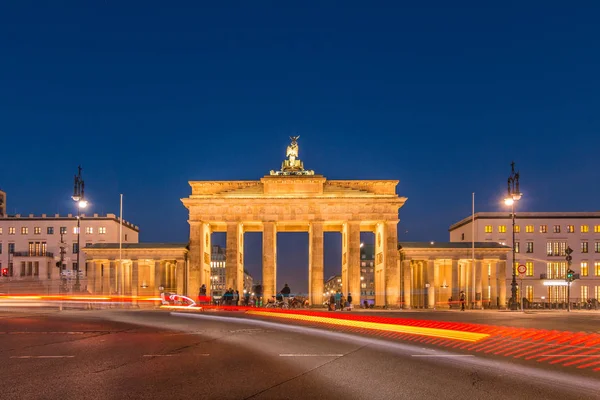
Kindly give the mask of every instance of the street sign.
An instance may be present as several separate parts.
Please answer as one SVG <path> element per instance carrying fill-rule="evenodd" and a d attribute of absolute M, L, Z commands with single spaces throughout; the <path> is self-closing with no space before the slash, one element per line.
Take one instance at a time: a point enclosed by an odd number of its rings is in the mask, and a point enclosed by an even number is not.
<path fill-rule="evenodd" d="M 568 262 L 572 261 L 572 256 L 568 255 L 567 257 L 566 255 L 566 261 L 568 261 Z"/>
<path fill-rule="evenodd" d="M 518 266 L 518 272 L 521 274 L 525 274 L 527 270 L 527 267 L 524 265 L 522 264 Z"/>

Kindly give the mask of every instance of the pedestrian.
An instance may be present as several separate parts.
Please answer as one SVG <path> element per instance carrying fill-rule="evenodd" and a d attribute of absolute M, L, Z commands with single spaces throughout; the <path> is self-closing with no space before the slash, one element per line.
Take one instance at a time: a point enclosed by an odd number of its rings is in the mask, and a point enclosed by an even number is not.
<path fill-rule="evenodd" d="M 335 311 L 335 303 L 336 301 L 334 293 L 331 293 L 329 300 L 329 310 L 331 311 Z"/>
<path fill-rule="evenodd" d="M 289 295 L 290 297 L 291 290 L 287 283 L 285 283 L 284 287 L 281 291 L 281 293 L 283 297 L 283 302 L 286 304 L 288 304 L 289 300 Z"/>
<path fill-rule="evenodd" d="M 351 311 L 352 309 L 352 299 L 353 301 L 351 293 L 349 291 L 347 299 L 348 305 L 348 311 Z"/>
<path fill-rule="evenodd" d="M 340 304 L 342 295 L 340 291 L 338 290 L 335 294 L 335 309 L 340 309 Z"/>
<path fill-rule="evenodd" d="M 239 296 L 239 291 L 237 290 L 236 289 L 233 295 L 233 299 L 236 307 L 237 306 L 238 306 L 240 295 Z"/>
<path fill-rule="evenodd" d="M 461 311 L 465 311 L 465 294 L 463 290 L 462 292 L 461 290 L 459 299 L 460 301 L 461 307 Z"/>

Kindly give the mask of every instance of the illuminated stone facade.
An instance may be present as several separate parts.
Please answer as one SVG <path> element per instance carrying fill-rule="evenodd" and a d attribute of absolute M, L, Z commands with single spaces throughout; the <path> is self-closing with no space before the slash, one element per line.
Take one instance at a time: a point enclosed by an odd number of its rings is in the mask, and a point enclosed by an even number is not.
<path fill-rule="evenodd" d="M 210 286 L 211 236 L 212 232 L 226 232 L 227 263 L 226 268 L 226 286 L 243 292 L 244 232 L 263 232 L 263 246 L 262 283 L 265 297 L 276 295 L 277 260 L 277 232 L 309 232 L 309 297 L 311 304 L 318 305 L 323 302 L 323 232 L 342 232 L 342 291 L 360 294 L 360 232 L 373 232 L 375 236 L 375 304 L 381 306 L 398 304 L 400 296 L 400 269 L 398 261 L 397 238 L 398 211 L 407 199 L 396 195 L 397 180 L 328 180 L 323 176 L 305 172 L 298 156 L 297 142 L 292 150 L 288 149 L 288 162 L 284 162 L 280 175 L 274 172 L 256 181 L 190 181 L 192 195 L 181 200 L 189 212 L 190 236 L 189 254 L 190 264 L 188 293 L 195 293 L 202 284 Z M 356 296 L 357 303 L 361 300 Z"/>

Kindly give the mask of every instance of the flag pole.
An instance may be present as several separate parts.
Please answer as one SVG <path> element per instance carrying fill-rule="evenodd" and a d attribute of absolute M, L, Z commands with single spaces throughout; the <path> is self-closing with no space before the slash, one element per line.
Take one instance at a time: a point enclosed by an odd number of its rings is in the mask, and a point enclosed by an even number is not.
<path fill-rule="evenodd" d="M 124 296 L 124 274 L 122 262 L 122 241 L 123 213 L 123 194 L 120 194 L 120 214 L 119 221 L 120 219 L 119 232 L 119 257 L 120 279 L 120 292 L 121 296 Z"/>
<path fill-rule="evenodd" d="M 475 263 L 475 194 L 473 191 L 472 196 L 472 252 L 472 281 L 474 297 L 473 302 L 474 306 L 476 305 L 476 301 L 477 295 L 476 290 L 477 284 L 475 281 L 477 275 L 475 271 L 477 267 Z"/>

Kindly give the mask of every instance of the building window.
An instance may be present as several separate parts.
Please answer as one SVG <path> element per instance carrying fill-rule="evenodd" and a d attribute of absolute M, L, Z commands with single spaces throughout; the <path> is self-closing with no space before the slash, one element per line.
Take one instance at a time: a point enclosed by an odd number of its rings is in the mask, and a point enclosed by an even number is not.
<path fill-rule="evenodd" d="M 520 227 L 519 225 L 515 225 L 514 228 L 514 232 L 516 233 L 520 233 Z"/>
<path fill-rule="evenodd" d="M 566 275 L 566 262 L 548 262 L 547 265 L 547 279 L 564 279 Z"/>
<path fill-rule="evenodd" d="M 595 297 L 596 299 L 600 299 L 600 286 L 595 286 Z"/>
<path fill-rule="evenodd" d="M 4 228 L 0 227 L 0 236 L 3 232 L 3 229 Z"/>
<path fill-rule="evenodd" d="M 533 233 L 534 231 L 534 226 L 532 225 L 527 225 L 526 228 L 526 233 Z"/>
<path fill-rule="evenodd" d="M 67 227 L 60 227 L 60 234 L 67 234 Z"/>
<path fill-rule="evenodd" d="M 98 233 L 101 234 L 106 234 L 106 227 L 99 227 L 98 229 Z"/>
<path fill-rule="evenodd" d="M 589 228 L 588 225 L 581 225 L 581 233 L 587 233 L 589 232 Z"/>
<path fill-rule="evenodd" d="M 9 235 L 15 235 L 15 233 L 16 229 L 13 227 L 9 227 Z"/>
<path fill-rule="evenodd" d="M 41 245 L 41 254 L 42 256 L 46 256 L 47 248 L 47 244 L 46 242 L 42 242 Z"/>
<path fill-rule="evenodd" d="M 586 277 L 588 276 L 588 262 L 584 261 L 585 262 L 581 262 L 581 276 Z"/>
<path fill-rule="evenodd" d="M 501 233 L 506 233 L 506 226 L 504 225 L 499 225 L 498 228 L 498 232 Z"/>
<path fill-rule="evenodd" d="M 595 253 L 600 253 L 600 242 L 595 242 Z"/>
<path fill-rule="evenodd" d="M 128 236 L 126 233 L 124 236 L 124 241 L 127 241 L 128 240 Z"/>
<path fill-rule="evenodd" d="M 595 225 L 594 228 L 594 232 L 596 233 L 600 233 L 600 225 Z"/>
<path fill-rule="evenodd" d="M 554 225 L 553 228 L 553 232 L 555 233 L 559 233 L 561 232 L 560 225 Z"/>
<path fill-rule="evenodd" d="M 565 251 L 566 251 L 567 243 L 565 242 L 560 242 L 554 241 L 556 242 L 547 242 L 547 255 L 550 256 L 561 256 L 566 254 Z"/>
<path fill-rule="evenodd" d="M 465 235 L 463 232 L 461 235 L 461 240 L 464 240 L 465 239 Z"/>
<path fill-rule="evenodd" d="M 581 252 L 584 253 L 588 253 L 588 242 L 584 241 L 582 242 L 581 243 Z"/>
<path fill-rule="evenodd" d="M 526 264 L 526 276 L 534 276 L 534 262 L 530 261 L 527 261 Z"/>
<path fill-rule="evenodd" d="M 492 233 L 492 225 L 486 225 L 485 228 L 485 233 Z"/>
<path fill-rule="evenodd" d="M 41 227 L 34 227 L 34 234 L 38 235 L 41 234 Z"/>
<path fill-rule="evenodd" d="M 534 249 L 534 243 L 532 242 L 527 242 L 527 248 L 526 252 L 529 253 L 533 253 Z"/>
<path fill-rule="evenodd" d="M 2 244 L 0 241 L 0 254 L 2 254 Z"/>
<path fill-rule="evenodd" d="M 28 233 L 28 227 L 22 227 L 21 230 L 21 234 L 23 235 L 27 235 Z"/>
<path fill-rule="evenodd" d="M 581 286 L 581 301 L 587 301 L 589 297 L 589 287 L 587 286 Z"/>
<path fill-rule="evenodd" d="M 29 242 L 28 253 L 31 256 L 35 255 L 35 253 L 34 242 Z"/>
<path fill-rule="evenodd" d="M 78 267 L 77 262 L 73 262 L 72 265 L 73 272 L 74 271 L 78 271 Z"/>
<path fill-rule="evenodd" d="M 13 254 L 15 251 L 15 243 L 8 243 L 8 252 L 9 254 Z"/>
<path fill-rule="evenodd" d="M 80 230 L 80 228 L 78 227 L 73 227 L 73 234 L 78 234 Z"/>
<path fill-rule="evenodd" d="M 520 242 L 517 242 L 517 240 L 514 244 L 515 248 L 515 252 L 518 253 L 520 253 Z"/>
<path fill-rule="evenodd" d="M 85 233 L 88 234 L 93 234 L 93 227 L 86 227 L 85 229 Z"/>
<path fill-rule="evenodd" d="M 79 249 L 78 244 L 77 242 L 74 242 L 72 246 L 72 252 L 73 254 L 77 254 Z"/>
<path fill-rule="evenodd" d="M 540 225 L 540 233 L 547 233 L 547 225 Z"/>
<path fill-rule="evenodd" d="M 47 234 L 49 235 L 53 235 L 54 233 L 54 228 L 52 227 L 47 227 Z"/>
<path fill-rule="evenodd" d="M 600 276 L 600 262 L 595 262 L 594 264 L 595 276 Z"/>
<path fill-rule="evenodd" d="M 533 286 L 526 286 L 526 292 L 525 294 L 526 298 L 529 302 L 533 302 L 533 297 L 534 299 L 533 292 Z"/>
<path fill-rule="evenodd" d="M 567 233 L 574 233 L 574 225 L 567 225 Z"/>

